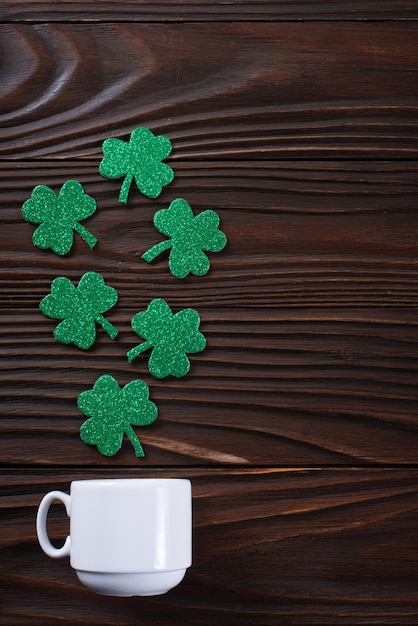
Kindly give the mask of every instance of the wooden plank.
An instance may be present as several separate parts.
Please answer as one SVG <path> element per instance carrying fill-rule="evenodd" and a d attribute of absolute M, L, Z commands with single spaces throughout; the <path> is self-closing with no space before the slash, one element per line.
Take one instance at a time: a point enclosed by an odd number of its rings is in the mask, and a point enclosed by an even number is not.
<path fill-rule="evenodd" d="M 153 2 L 143 0 L 115 2 L 114 0 L 96 0 L 96 2 L 79 2 L 72 0 L 62 0 L 51 9 L 51 3 L 38 0 L 26 0 L 18 2 L 11 0 L 3 0 L 0 13 L 0 21 L 64 21 L 69 22 L 82 21 L 93 22 L 102 20 L 115 22 L 122 21 L 208 21 L 249 20 L 253 21 L 268 20 L 317 20 L 414 19 L 418 17 L 417 5 L 414 0 L 405 1 L 397 0 L 323 0 L 319 3 L 306 1 L 272 0 L 251 1 L 245 0 L 232 0 L 226 3 L 218 0 L 190 0 L 183 2 L 172 0 L 161 0 Z"/>
<path fill-rule="evenodd" d="M 128 364 L 126 352 L 141 341 L 128 326 L 134 312 L 124 307 L 107 317 L 120 329 L 120 337 L 114 343 L 100 332 L 95 346 L 88 351 L 60 344 L 51 336 L 56 324 L 35 310 L 17 310 L 2 319 L 0 330 L 4 369 L 0 394 L 2 418 L 0 422 L 1 459 L 6 464 L 103 465 L 191 465 L 201 464 L 334 465 L 382 463 L 415 464 L 418 441 L 417 343 L 418 339 L 416 313 L 412 310 L 313 309 L 287 310 L 208 309 L 200 311 L 208 346 L 202 353 L 190 356 L 192 367 L 188 375 L 181 379 L 155 379 L 148 373 L 146 356 Z M 78 394 L 92 387 L 99 375 L 113 375 L 121 385 L 138 378 L 146 381 L 151 391 L 151 398 L 159 407 L 159 416 L 152 426 L 136 429 L 146 454 L 145 459 L 137 459 L 127 439 L 116 457 L 106 458 L 80 440 L 79 429 L 86 418 L 77 408 Z"/>
<path fill-rule="evenodd" d="M 416 469 L 319 469 L 278 471 L 266 468 L 255 470 L 215 470 L 203 469 L 141 470 L 140 476 L 188 477 L 192 479 L 194 500 L 194 547 L 193 564 L 180 586 L 162 597 L 120 599 L 95 595 L 81 586 L 66 560 L 51 560 L 43 554 L 36 540 L 34 519 L 41 496 L 54 488 L 68 491 L 70 480 L 104 477 L 138 477 L 138 472 L 123 470 L 104 471 L 51 469 L 33 473 L 15 470 L 1 475 L 2 496 L 0 502 L 0 571 L 2 590 L 0 623 L 9 625 L 89 624 L 128 625 L 142 623 L 207 625 L 214 624 L 275 626 L 279 623 L 306 624 L 416 624 L 418 619 L 417 551 L 416 526 L 418 498 Z M 52 509 L 49 532 L 59 546 L 68 532 L 68 521 L 61 506 Z"/>
<path fill-rule="evenodd" d="M 417 215 L 418 167 L 415 162 L 390 163 L 370 162 L 297 162 L 282 164 L 263 162 L 170 162 L 175 172 L 175 180 L 157 200 L 148 200 L 133 187 L 127 208 L 117 201 L 121 181 L 109 181 L 100 176 L 97 161 L 64 161 L 0 163 L 0 175 L 3 179 L 0 203 L 0 261 L 2 268 L 0 287 L 0 306 L 36 308 L 57 275 L 64 275 L 76 282 L 87 269 L 99 271 L 119 290 L 121 306 L 130 308 L 146 306 L 153 297 L 164 297 L 176 307 L 216 308 L 327 307 L 414 306 L 418 305 L 417 256 L 418 246 Z M 163 238 L 153 225 L 155 211 L 166 206 L 176 197 L 185 197 L 197 213 L 211 207 L 221 216 L 221 227 L 228 236 L 228 246 L 220 253 L 210 255 L 212 266 L 207 277 L 189 277 L 180 281 L 169 274 L 167 254 L 147 265 L 140 255 Z M 31 239 L 35 226 L 23 221 L 20 208 L 37 184 L 46 184 L 57 192 L 67 179 L 78 179 L 97 202 L 98 210 L 85 224 L 99 239 L 93 251 L 76 235 L 72 254 L 64 257 L 34 248 Z"/>
<path fill-rule="evenodd" d="M 280 165 L 263 162 L 172 162 L 177 177 L 157 201 L 146 200 L 134 189 L 127 208 L 117 202 L 119 182 L 103 180 L 98 173 L 98 160 L 55 161 L 2 163 L 3 192 L 0 207 L 1 323 L 1 354 L 3 365 L 1 459 L 9 464 L 114 464 L 80 441 L 79 429 L 84 417 L 77 411 L 76 398 L 102 374 L 109 373 L 125 384 L 137 376 L 147 381 L 161 413 L 157 423 L 139 433 L 146 447 L 146 459 L 137 462 L 127 441 L 116 460 L 120 465 L 190 464 L 213 463 L 298 465 L 326 464 L 415 463 L 417 412 L 417 323 L 415 307 L 418 301 L 416 212 L 417 162 L 295 162 Z M 192 306 L 199 311 L 209 347 L 192 358 L 192 370 L 185 379 L 156 381 L 148 373 L 146 356 L 129 365 L 125 353 L 140 341 L 130 327 L 131 317 L 155 298 L 164 297 L 175 310 Z M 155 210 L 184 195 L 198 212 L 208 207 L 218 211 L 230 242 L 224 252 L 211 255 L 212 265 L 209 275 L 178 280 L 169 274 L 166 257 L 148 266 L 139 255 L 161 238 L 151 224 Z M 52 336 L 56 323 L 40 314 L 38 306 L 56 276 L 64 275 L 76 282 L 86 270 L 98 270 L 119 293 L 119 303 L 107 316 L 121 332 L 115 343 L 99 330 L 96 346 L 87 352 L 57 343 Z M 47 184 L 57 191 L 67 178 L 80 179 L 86 191 L 96 198 L 99 209 L 87 224 L 100 241 L 92 252 L 78 239 L 68 258 L 34 248 L 30 240 L 34 227 L 22 220 L 20 207 L 36 184 Z"/>
<path fill-rule="evenodd" d="M 1 25 L 0 34 L 2 94 L 0 124 L 0 158 L 5 159 L 98 156 L 102 139 L 114 135 L 127 138 L 135 126 L 143 125 L 168 135 L 175 144 L 175 159 L 248 159 L 347 158 L 358 159 L 417 158 L 418 71 L 417 67 L 418 31 L 414 23 L 403 22 L 383 23 L 258 23 L 239 23 L 205 24 L 77 24 Z"/>

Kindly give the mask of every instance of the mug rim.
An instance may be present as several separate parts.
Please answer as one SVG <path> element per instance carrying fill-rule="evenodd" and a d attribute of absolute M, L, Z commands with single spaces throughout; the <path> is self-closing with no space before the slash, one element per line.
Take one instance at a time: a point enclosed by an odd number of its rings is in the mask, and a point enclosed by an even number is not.
<path fill-rule="evenodd" d="M 84 486 L 100 487 L 119 486 L 141 486 L 148 487 L 181 484 L 187 484 L 191 485 L 191 481 L 186 478 L 100 478 L 96 479 L 85 479 L 75 480 L 71 482 L 71 486 L 75 485 Z"/>

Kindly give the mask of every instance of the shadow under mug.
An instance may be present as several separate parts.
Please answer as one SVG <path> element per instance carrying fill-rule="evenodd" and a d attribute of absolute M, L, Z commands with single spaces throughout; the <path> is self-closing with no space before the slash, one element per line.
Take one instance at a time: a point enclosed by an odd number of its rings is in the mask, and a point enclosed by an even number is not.
<path fill-rule="evenodd" d="M 54 490 L 44 496 L 39 506 L 36 523 L 38 539 L 43 551 L 52 558 L 70 557 L 70 563 L 82 583 L 97 593 L 115 596 L 142 596 L 164 594 L 181 582 L 192 559 L 192 505 L 191 482 L 186 479 L 105 479 L 72 481 L 70 494 Z M 49 540 L 46 526 L 49 508 L 57 500 L 63 502 L 70 520 L 70 534 L 61 548 L 54 547 Z"/>

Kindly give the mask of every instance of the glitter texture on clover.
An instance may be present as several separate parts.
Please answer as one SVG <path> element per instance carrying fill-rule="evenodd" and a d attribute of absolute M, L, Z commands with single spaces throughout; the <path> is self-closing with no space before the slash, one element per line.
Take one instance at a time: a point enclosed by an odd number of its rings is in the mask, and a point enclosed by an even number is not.
<path fill-rule="evenodd" d="M 91 249 L 97 242 L 96 237 L 78 222 L 91 216 L 96 211 L 96 202 L 92 197 L 84 193 L 83 187 L 78 181 L 68 180 L 62 187 L 58 195 L 51 189 L 43 184 L 35 187 L 30 198 L 23 203 L 22 214 L 26 221 L 39 225 L 32 237 L 33 244 L 40 249 L 51 249 L 59 255 L 65 255 L 70 251 L 73 244 L 74 230 L 78 233 Z"/>
<path fill-rule="evenodd" d="M 209 209 L 202 212 L 195 216 L 190 206 L 186 200 L 179 198 L 171 203 L 168 209 L 163 209 L 157 212 L 154 217 L 154 224 L 158 231 L 170 238 L 157 244 L 142 255 L 143 259 L 150 262 L 163 252 L 170 249 L 169 258 L 169 269 L 174 276 L 181 279 L 191 274 L 198 276 L 206 275 L 210 267 L 210 262 L 205 252 L 217 252 L 223 249 L 227 243 L 227 239 L 224 233 L 218 229 L 220 221 L 218 214 L 214 211 Z"/>
<path fill-rule="evenodd" d="M 77 287 L 68 279 L 64 277 L 59 277 L 53 280 L 51 287 L 51 293 L 41 300 L 39 307 L 43 314 L 50 318 L 62 320 L 55 329 L 54 334 L 57 341 L 66 344 L 72 343 L 82 349 L 89 349 L 96 340 L 96 322 L 114 339 L 119 332 L 102 314 L 114 306 L 118 299 L 118 292 L 113 288 L 105 284 L 103 277 L 95 272 L 87 272 L 81 278 Z"/>
<path fill-rule="evenodd" d="M 132 426 L 142 426 L 150 424 L 157 418 L 158 412 L 157 406 L 149 399 L 149 389 L 146 383 L 140 380 L 135 380 L 120 388 L 116 380 L 111 375 L 103 375 L 97 379 L 92 389 L 82 392 L 78 399 L 78 409 L 85 415 L 90 418 L 83 423 L 80 429 L 81 440 L 90 445 L 95 445 L 100 453 L 105 456 L 113 456 L 121 448 L 124 436 L 127 435 L 135 451 L 136 457 L 144 457 L 144 451 L 135 431 Z"/>
<path fill-rule="evenodd" d="M 119 200 L 122 204 L 127 204 L 129 192 L 133 179 L 142 194 L 150 198 L 156 198 L 160 195 L 162 188 L 173 180 L 174 174 L 172 168 L 161 162 L 171 153 L 172 145 L 169 139 L 164 136 L 156 136 L 147 128 L 137 128 L 132 133 L 128 142 L 115 138 L 106 139 L 102 146 L 104 157 L 100 163 L 99 170 L 102 176 L 112 179 L 124 178 L 120 191 Z"/>
<path fill-rule="evenodd" d="M 132 327 L 137 334 L 146 340 L 129 351 L 127 355 L 130 362 L 144 351 L 152 350 L 148 365 L 150 373 L 157 378 L 163 378 L 170 375 L 181 377 L 187 374 L 190 369 L 190 362 L 186 354 L 200 352 L 205 348 L 206 340 L 203 334 L 199 331 L 200 319 L 199 314 L 193 309 L 185 309 L 173 314 L 168 304 L 162 299 L 155 299 L 149 305 L 146 311 L 139 312 L 132 318 Z"/>

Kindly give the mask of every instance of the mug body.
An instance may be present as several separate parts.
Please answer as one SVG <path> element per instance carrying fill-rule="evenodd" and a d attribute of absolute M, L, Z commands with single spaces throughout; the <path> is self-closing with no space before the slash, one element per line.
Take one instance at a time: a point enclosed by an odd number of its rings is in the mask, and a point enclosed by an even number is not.
<path fill-rule="evenodd" d="M 77 570 L 96 572 L 127 573 L 173 571 L 191 566 L 191 481 L 180 479 L 101 479 L 71 482 L 70 530 L 71 544 L 70 558 L 72 567 Z"/>
<path fill-rule="evenodd" d="M 154 595 L 165 593 L 181 581 L 192 560 L 192 506 L 191 483 L 186 479 L 100 479 L 72 481 L 70 496 L 61 492 L 51 492 L 44 497 L 38 510 L 37 523 L 38 538 L 43 549 L 48 555 L 57 558 L 69 555 L 71 564 L 81 582 L 98 593 L 117 596 Z M 46 532 L 46 520 L 50 504 L 57 499 L 65 504 L 70 520 L 70 534 L 63 547 L 58 549 L 51 545 Z"/>

